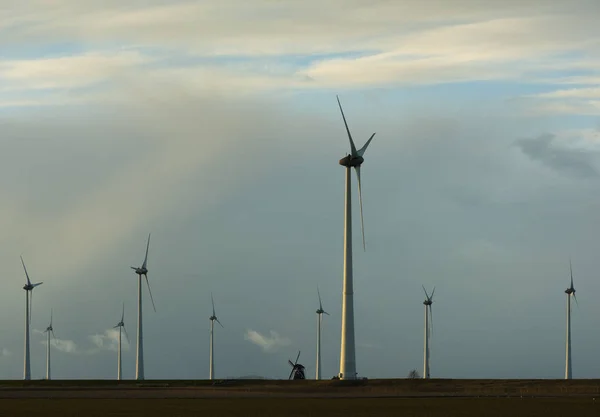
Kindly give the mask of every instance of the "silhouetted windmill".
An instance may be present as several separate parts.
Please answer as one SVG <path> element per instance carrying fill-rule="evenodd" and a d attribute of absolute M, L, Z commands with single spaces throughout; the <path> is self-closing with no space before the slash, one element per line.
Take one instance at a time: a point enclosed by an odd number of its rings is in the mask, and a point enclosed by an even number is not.
<path fill-rule="evenodd" d="M 292 368 L 288 379 L 291 380 L 304 380 L 305 378 L 305 367 L 302 365 L 298 363 L 298 361 L 300 354 L 300 350 L 294 363 L 290 360 L 287 361 Z"/>

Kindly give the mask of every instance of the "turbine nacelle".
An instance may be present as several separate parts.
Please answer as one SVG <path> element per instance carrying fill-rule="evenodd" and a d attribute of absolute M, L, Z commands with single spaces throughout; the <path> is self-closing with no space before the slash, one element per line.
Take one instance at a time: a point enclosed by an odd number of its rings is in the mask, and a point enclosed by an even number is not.
<path fill-rule="evenodd" d="M 139 267 L 133 267 L 132 265 L 131 269 L 133 269 L 137 275 L 147 275 L 148 271 L 148 269 L 147 268 Z"/>
<path fill-rule="evenodd" d="M 567 288 L 565 291 L 565 293 L 571 295 L 571 294 L 575 294 L 575 292 L 576 292 L 574 288 Z"/>
<path fill-rule="evenodd" d="M 347 156 L 339 160 L 339 164 L 346 167 L 350 168 L 351 167 L 360 167 L 364 161 L 364 158 L 361 156 L 357 156 L 353 157 L 352 155 L 347 155 Z"/>

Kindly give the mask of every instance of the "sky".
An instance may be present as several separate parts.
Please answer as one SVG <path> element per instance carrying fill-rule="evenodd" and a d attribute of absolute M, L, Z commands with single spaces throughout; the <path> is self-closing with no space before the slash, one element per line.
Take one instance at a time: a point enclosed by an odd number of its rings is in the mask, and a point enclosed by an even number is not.
<path fill-rule="evenodd" d="M 144 288 L 145 378 L 208 378 L 211 292 L 222 324 L 215 332 L 215 375 L 220 378 L 253 375 L 286 379 L 297 351 L 309 377 L 315 373 L 317 285 L 329 316 L 324 317 L 322 366 L 324 379 L 339 373 L 343 244 L 344 171 L 337 161 L 350 150 L 335 96 L 339 96 L 358 147 L 375 131 L 362 171 L 366 252 L 355 232 L 354 270 L 357 372 L 369 378 L 405 377 L 411 369 L 423 370 L 423 285 L 434 292 L 431 376 L 445 378 L 560 378 L 564 376 L 566 294 L 571 258 L 578 303 L 573 309 L 573 377 L 600 378 L 600 319 L 598 259 L 600 208 L 600 6 L 596 0 L 496 0 L 161 1 L 0 0 L 0 306 L 0 379 L 23 378 L 24 276 L 19 256 L 23 255 L 32 281 L 45 283 L 34 290 L 32 326 L 32 379 L 45 376 L 45 334 L 51 308 L 54 313 L 53 378 L 117 378 L 116 326 L 125 302 L 125 326 L 133 344 L 136 332 L 137 279 L 130 267 L 142 264 L 147 234 L 152 233 L 148 266 L 156 313 Z M 125 344 L 123 371 L 126 378 L 135 377 L 135 345 Z"/>

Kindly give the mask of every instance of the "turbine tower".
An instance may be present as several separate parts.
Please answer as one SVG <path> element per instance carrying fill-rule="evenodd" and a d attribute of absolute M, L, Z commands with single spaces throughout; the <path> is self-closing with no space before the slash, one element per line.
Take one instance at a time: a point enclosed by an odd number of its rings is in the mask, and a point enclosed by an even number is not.
<path fill-rule="evenodd" d="M 342 317 L 340 367 L 339 379 L 357 379 L 355 352 L 354 314 L 353 305 L 353 282 L 352 259 L 352 226 L 351 203 L 351 168 L 355 169 L 357 177 L 363 246 L 366 250 L 362 207 L 361 184 L 360 167 L 364 161 L 363 156 L 375 134 L 372 135 L 361 149 L 357 150 L 347 124 L 339 98 L 336 95 L 350 143 L 351 153 L 340 160 L 339 164 L 346 168 L 345 183 L 345 210 L 344 233 L 344 257 L 343 280 Z"/>
<path fill-rule="evenodd" d="M 424 362 L 423 379 L 430 379 L 430 353 L 429 340 L 433 330 L 432 307 L 433 300 L 433 296 L 435 291 L 435 286 L 433 289 L 431 295 L 428 294 L 424 286 L 423 287 L 426 297 L 425 301 L 423 301 L 425 308 L 425 314 L 424 337 Z"/>
<path fill-rule="evenodd" d="M 212 314 L 209 318 L 210 322 L 210 354 L 209 375 L 209 379 L 212 380 L 214 379 L 214 322 L 216 321 L 222 328 L 224 327 L 218 319 L 215 312 L 214 301 L 212 293 L 211 294 L 212 310 Z"/>
<path fill-rule="evenodd" d="M 567 318 L 566 341 L 566 354 L 565 375 L 565 379 L 572 379 L 572 370 L 571 347 L 571 298 L 572 296 L 577 304 L 578 304 L 575 294 L 575 289 L 573 283 L 573 278 L 572 265 L 570 260 L 570 287 L 565 290 L 565 292 L 567 295 Z"/>
<path fill-rule="evenodd" d="M 319 288 L 317 287 L 319 302 L 319 308 L 316 312 L 317 316 L 317 341 L 316 364 L 316 380 L 321 380 L 321 334 L 322 320 L 323 314 L 330 315 L 323 309 L 322 304 Z"/>
<path fill-rule="evenodd" d="M 22 264 L 26 275 L 26 284 L 22 287 L 26 292 L 26 308 L 25 331 L 24 354 L 24 380 L 30 380 L 31 376 L 30 367 L 30 327 L 32 308 L 32 301 L 33 289 L 38 286 L 42 284 L 43 282 L 32 284 L 28 275 L 22 256 L 21 257 Z"/>
<path fill-rule="evenodd" d="M 144 380 L 143 342 L 143 334 L 142 311 L 142 288 L 143 284 L 142 279 L 142 275 L 145 278 L 154 310 L 156 312 L 155 306 L 152 295 L 147 275 L 148 271 L 147 266 L 148 254 L 150 238 L 150 233 L 147 242 L 146 254 L 143 263 L 141 267 L 131 267 L 138 276 L 138 310 L 137 341 L 136 364 L 136 380 Z"/>
<path fill-rule="evenodd" d="M 54 334 L 53 327 L 52 322 L 53 324 L 53 319 L 52 308 L 51 310 L 51 318 L 49 326 L 48 326 L 44 332 L 47 333 L 47 351 L 46 376 L 46 380 L 50 380 L 51 378 L 51 367 L 50 362 L 51 360 L 50 337 L 51 333 L 54 339 L 56 339 Z"/>
<path fill-rule="evenodd" d="M 123 302 L 122 312 L 122 316 L 120 322 L 112 328 L 119 328 L 118 345 L 118 371 L 117 380 L 122 380 L 122 332 L 124 332 L 129 344 L 129 339 L 128 334 L 125 327 L 124 320 L 124 304 Z"/>

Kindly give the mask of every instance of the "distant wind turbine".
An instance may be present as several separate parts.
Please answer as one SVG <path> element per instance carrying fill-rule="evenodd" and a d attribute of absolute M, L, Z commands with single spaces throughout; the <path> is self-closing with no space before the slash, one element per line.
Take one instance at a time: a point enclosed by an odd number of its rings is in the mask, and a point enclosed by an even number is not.
<path fill-rule="evenodd" d="M 51 361 L 50 336 L 52 335 L 53 339 L 56 339 L 54 334 L 53 325 L 53 319 L 52 308 L 51 311 L 51 317 L 49 326 L 48 326 L 44 332 L 47 333 L 47 353 L 46 380 L 50 380 L 51 378 L 51 367 L 50 363 Z"/>
<path fill-rule="evenodd" d="M 128 334 L 125 327 L 124 320 L 124 303 L 123 303 L 121 319 L 118 324 L 112 328 L 119 328 L 118 343 L 118 372 L 117 379 L 122 381 L 122 332 L 124 332 L 129 344 L 129 339 Z"/>
<path fill-rule="evenodd" d="M 33 289 L 38 286 L 42 284 L 43 282 L 32 284 L 28 275 L 22 256 L 21 257 L 22 264 L 26 275 L 26 284 L 22 287 L 26 292 L 26 308 L 25 331 L 24 361 L 24 380 L 30 380 L 31 376 L 30 367 L 30 325 L 32 313 L 32 301 Z"/>
<path fill-rule="evenodd" d="M 321 336 L 322 320 L 323 314 L 329 315 L 329 313 L 324 310 L 322 304 L 322 300 L 321 300 L 319 288 L 317 287 L 319 302 L 319 308 L 316 312 L 317 316 L 317 337 L 316 372 L 316 380 L 321 380 Z"/>
<path fill-rule="evenodd" d="M 212 380 L 214 379 L 214 322 L 216 321 L 222 328 L 224 327 L 218 319 L 216 315 L 213 296 L 211 292 L 212 314 L 209 319 L 210 321 L 210 356 L 209 375 L 209 379 Z"/>
<path fill-rule="evenodd" d="M 350 143 L 351 154 L 339 160 L 339 164 L 346 167 L 345 184 L 345 212 L 344 235 L 344 260 L 341 339 L 340 370 L 339 379 L 357 379 L 355 348 L 354 314 L 353 303 L 353 282 L 352 259 L 352 237 L 351 192 L 351 168 L 355 169 L 357 177 L 363 247 L 366 251 L 363 220 L 360 169 L 364 160 L 363 156 L 375 134 L 374 132 L 363 147 L 357 150 L 346 121 L 339 97 L 336 97 L 343 119 Z"/>
<path fill-rule="evenodd" d="M 573 277 L 572 264 L 570 259 L 570 287 L 565 290 L 565 292 L 567 295 L 567 318 L 566 341 L 566 350 L 565 379 L 572 379 L 572 370 L 571 347 L 571 298 L 572 296 L 578 305 L 577 299 L 575 295 L 575 290 L 573 282 Z"/>
<path fill-rule="evenodd" d="M 428 294 L 424 286 L 423 287 L 426 297 L 425 301 L 423 303 L 425 306 L 425 314 L 424 337 L 424 362 L 423 379 L 430 379 L 430 349 L 429 345 L 430 339 L 433 329 L 432 306 L 433 301 L 433 297 L 435 290 L 435 286 L 433 289 L 431 295 Z"/>
<path fill-rule="evenodd" d="M 137 338 L 136 367 L 136 380 L 143 380 L 144 378 L 143 343 L 143 333 L 142 310 L 142 288 L 143 284 L 142 279 L 142 275 L 145 278 L 154 310 L 156 313 L 156 310 L 151 291 L 147 274 L 148 272 L 147 265 L 150 237 L 149 233 L 144 261 L 141 267 L 131 267 L 138 276 L 138 315 Z"/>

